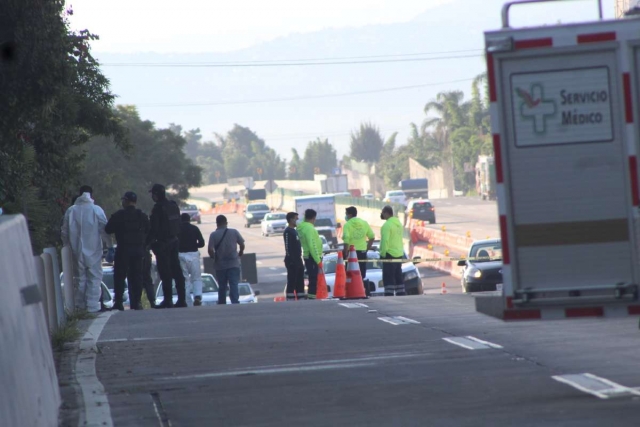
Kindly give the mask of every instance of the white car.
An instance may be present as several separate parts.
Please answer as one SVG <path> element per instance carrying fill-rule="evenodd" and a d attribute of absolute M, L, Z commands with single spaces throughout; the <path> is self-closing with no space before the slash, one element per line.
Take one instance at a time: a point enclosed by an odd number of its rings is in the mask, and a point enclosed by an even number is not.
<path fill-rule="evenodd" d="M 384 201 L 388 203 L 394 203 L 401 204 L 404 206 L 408 205 L 407 204 L 407 199 L 405 194 L 404 191 L 400 190 L 395 190 L 391 191 L 387 191 L 385 195 Z"/>
<path fill-rule="evenodd" d="M 112 290 L 110 290 L 104 282 L 101 282 L 101 301 L 103 306 L 109 310 L 113 308 L 114 302 L 112 294 Z M 64 291 L 64 273 L 60 274 L 61 287 Z M 126 296 L 128 299 L 128 294 Z"/>
<path fill-rule="evenodd" d="M 367 193 L 368 194 L 364 194 L 363 193 L 362 198 L 369 200 L 374 200 L 375 198 L 373 194 Z"/>
<path fill-rule="evenodd" d="M 384 286 L 382 278 L 382 263 L 378 262 L 380 256 L 378 250 L 370 250 L 367 254 L 369 261 L 367 264 L 366 280 L 372 282 L 375 289 L 370 289 L 372 296 L 380 296 L 384 295 Z M 423 290 L 422 279 L 419 269 L 411 262 L 402 263 L 402 269 L 405 287 L 406 291 L 408 295 L 423 295 Z M 337 254 L 333 253 L 323 256 L 323 269 L 328 289 L 329 296 L 332 297 L 335 281 L 335 275 L 337 263 Z"/>
<path fill-rule="evenodd" d="M 219 288 L 216 280 L 213 275 L 204 272 L 202 275 L 203 288 L 202 303 L 203 306 L 216 305 L 218 301 L 218 292 Z M 250 303 L 257 303 L 258 299 L 259 291 L 254 291 L 249 283 L 238 283 L 239 293 L 239 301 L 241 304 Z M 156 293 L 156 304 L 161 304 L 164 299 L 164 296 L 162 288 L 162 283 L 161 281 Z M 175 305 L 178 298 L 175 283 L 173 281 L 172 292 L 173 292 L 172 299 Z M 227 304 L 231 304 L 229 296 L 227 296 Z"/>
<path fill-rule="evenodd" d="M 272 234 L 282 234 L 287 226 L 286 215 L 285 213 L 270 213 L 266 214 L 261 224 L 261 229 L 262 235 L 267 237 Z"/>
<path fill-rule="evenodd" d="M 330 246 L 325 236 L 321 235 L 320 234 L 320 239 L 322 242 L 323 253 L 327 253 L 330 252 Z"/>

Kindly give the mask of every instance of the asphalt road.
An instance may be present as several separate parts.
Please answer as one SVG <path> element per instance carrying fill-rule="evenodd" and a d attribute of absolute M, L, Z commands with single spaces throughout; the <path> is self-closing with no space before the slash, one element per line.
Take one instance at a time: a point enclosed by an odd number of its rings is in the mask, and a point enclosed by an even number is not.
<path fill-rule="evenodd" d="M 114 426 L 329 426 L 605 426 L 637 426 L 640 382 L 640 340 L 636 318 L 541 321 L 506 323 L 474 312 L 473 296 L 460 294 L 457 281 L 424 268 L 427 295 L 351 301 L 367 305 L 349 307 L 335 301 L 269 302 L 266 296 L 257 304 L 162 310 L 129 311 L 112 313 L 98 340 L 96 372 L 107 392 Z M 283 292 L 282 245 L 280 237 L 262 238 L 258 228 L 240 229 L 247 240 L 247 252 L 258 249 L 260 288 L 265 294 Z M 578 387 L 557 381 L 553 376 L 589 373 L 621 385 L 607 385 L 619 397 L 602 399 L 585 392 L 584 380 L 572 380 Z M 213 217 L 205 217 L 201 227 L 205 236 L 214 228 Z M 448 295 L 439 295 L 441 281 L 448 283 Z M 238 216 L 228 215 L 233 227 L 240 224 Z"/>
<path fill-rule="evenodd" d="M 426 225 L 429 227 L 439 229 L 444 225 L 447 232 L 460 235 L 465 235 L 469 231 L 474 239 L 496 238 L 500 238 L 497 202 L 493 201 L 483 201 L 478 197 L 455 197 L 457 198 L 439 199 L 435 199 L 431 200 L 436 209 L 436 219 L 437 223 L 432 225 Z"/>

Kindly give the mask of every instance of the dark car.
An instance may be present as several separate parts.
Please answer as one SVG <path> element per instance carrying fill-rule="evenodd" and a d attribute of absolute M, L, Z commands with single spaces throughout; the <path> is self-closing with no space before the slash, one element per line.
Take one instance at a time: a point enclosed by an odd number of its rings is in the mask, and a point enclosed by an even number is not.
<path fill-rule="evenodd" d="M 409 217 L 415 220 L 427 221 L 431 224 L 437 223 L 436 222 L 435 208 L 429 200 L 423 199 L 409 201 L 407 208 L 407 213 Z"/>
<path fill-rule="evenodd" d="M 264 218 L 266 214 L 270 213 L 270 208 L 264 203 L 253 203 L 247 205 L 244 213 L 245 221 L 245 228 L 249 228 L 252 224 L 260 224 Z"/>
<path fill-rule="evenodd" d="M 197 206 L 195 205 L 189 204 L 185 204 L 180 207 L 181 213 L 186 213 L 190 215 L 190 221 L 192 222 L 196 222 L 201 225 L 201 217 L 200 212 Z"/>
<path fill-rule="evenodd" d="M 458 265 L 463 267 L 462 274 L 461 284 L 463 292 L 496 291 L 496 285 L 503 282 L 502 271 L 502 248 L 500 239 L 485 240 L 475 241 L 470 248 L 467 259 L 458 261 Z"/>

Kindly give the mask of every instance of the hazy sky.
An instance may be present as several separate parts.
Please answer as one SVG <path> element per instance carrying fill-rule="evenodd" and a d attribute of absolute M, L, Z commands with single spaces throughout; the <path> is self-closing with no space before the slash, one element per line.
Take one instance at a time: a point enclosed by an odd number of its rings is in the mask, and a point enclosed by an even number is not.
<path fill-rule="evenodd" d="M 251 55 L 267 52 L 283 59 L 354 55 L 353 46 L 367 46 L 369 55 L 478 49 L 476 58 L 446 60 L 435 62 L 326 68 L 288 68 L 274 69 L 240 68 L 198 70 L 177 68 L 165 69 L 103 67 L 119 103 L 139 105 L 140 116 L 163 128 L 174 122 L 188 129 L 200 128 L 205 140 L 211 140 L 214 132 L 224 134 L 236 123 L 251 127 L 285 158 L 289 158 L 292 146 L 301 149 L 317 136 L 328 137 L 341 156 L 349 150 L 349 133 L 363 121 L 371 121 L 380 127 L 385 137 L 399 130 L 398 143 L 405 143 L 410 123 L 424 120 L 423 106 L 440 91 L 460 89 L 469 94 L 470 82 L 424 87 L 410 91 L 375 93 L 358 97 L 250 105 L 199 106 L 156 108 L 152 105 L 223 101 L 227 102 L 365 91 L 471 78 L 485 70 L 481 55 L 484 30 L 499 28 L 501 0 L 216 0 L 67 0 L 75 12 L 70 21 L 74 30 L 88 29 L 101 37 L 91 45 L 98 60 L 120 53 L 156 52 L 165 53 L 229 52 L 252 47 Z M 514 8 L 511 22 L 517 27 L 597 18 L 596 0 L 584 0 Z M 433 29 L 432 38 L 398 38 L 404 23 L 434 15 L 428 9 L 450 4 L 455 5 L 435 22 L 426 23 L 424 28 Z M 330 28 L 353 28 L 400 23 L 392 29 L 352 32 L 359 40 L 341 38 L 338 44 L 332 44 L 335 32 L 320 33 L 317 37 L 295 37 L 299 33 L 313 33 Z M 613 17 L 614 0 L 603 0 L 605 18 Z M 365 43 L 372 34 L 385 34 L 384 45 Z M 306 43 L 313 38 L 323 51 L 309 50 Z M 437 38 L 442 28 L 448 29 L 449 39 Z M 473 26 L 472 36 L 455 37 Z M 366 73 L 366 78 L 354 79 L 356 73 Z M 172 61 L 173 55 L 165 55 L 161 61 Z M 287 37 L 267 46 L 262 43 Z M 325 41 L 324 45 L 317 43 L 318 37 Z M 455 24 L 465 22 L 459 30 Z"/>
<path fill-rule="evenodd" d="M 102 38 L 94 44 L 95 51 L 126 52 L 214 52 L 232 51 L 296 32 L 311 32 L 330 27 L 358 26 L 407 21 L 430 7 L 446 3 L 451 0 L 325 0 L 319 1 L 297 0 L 71 0 L 67 3 L 73 7 L 74 15 L 71 21 L 73 26 L 78 29 L 88 28 Z"/>

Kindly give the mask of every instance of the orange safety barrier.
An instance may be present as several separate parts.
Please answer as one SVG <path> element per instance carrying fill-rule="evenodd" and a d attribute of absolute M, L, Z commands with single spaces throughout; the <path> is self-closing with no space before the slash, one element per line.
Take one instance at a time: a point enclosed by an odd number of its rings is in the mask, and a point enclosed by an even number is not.
<path fill-rule="evenodd" d="M 316 292 L 316 300 L 328 299 L 328 292 L 326 280 L 323 269 L 323 265 L 321 261 L 318 267 L 317 285 Z"/>
<path fill-rule="evenodd" d="M 367 298 L 359 266 L 356 252 L 354 247 L 352 244 L 350 247 L 348 263 L 348 269 L 346 273 L 346 295 L 344 299 L 365 299 Z"/>
<path fill-rule="evenodd" d="M 338 259 L 336 267 L 335 279 L 333 293 L 333 298 L 342 298 L 346 297 L 346 271 L 342 254 L 342 251 L 338 251 Z"/>

